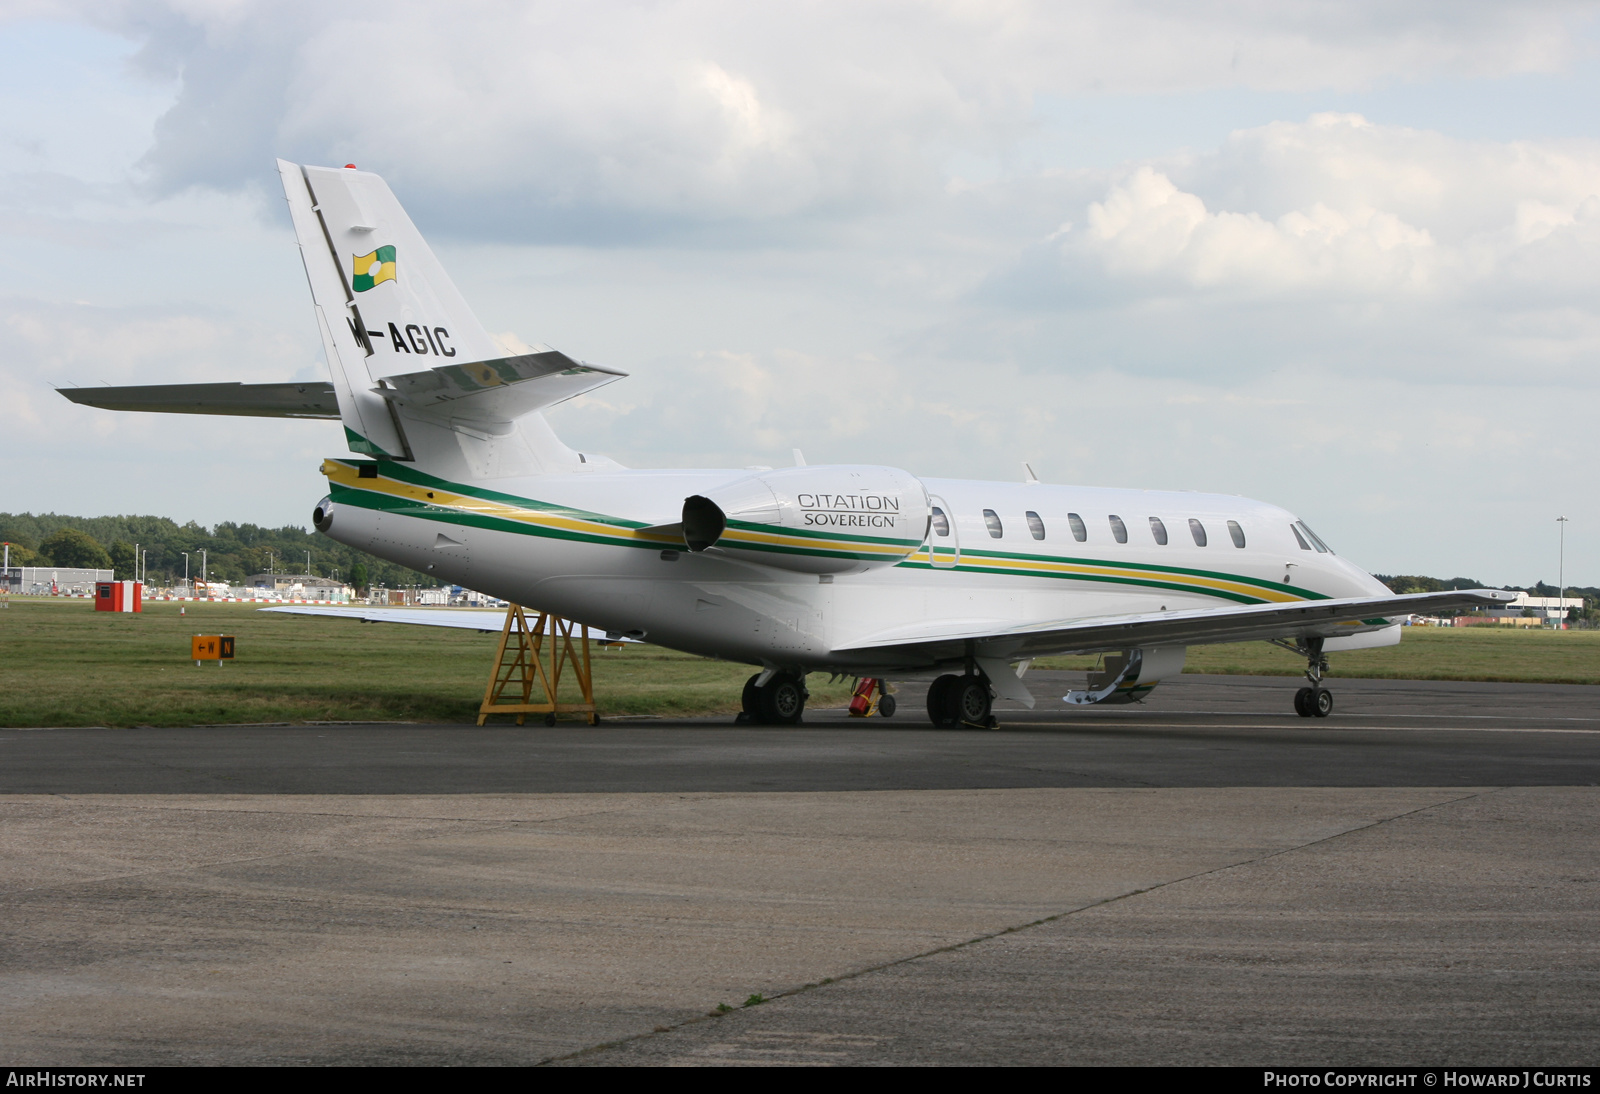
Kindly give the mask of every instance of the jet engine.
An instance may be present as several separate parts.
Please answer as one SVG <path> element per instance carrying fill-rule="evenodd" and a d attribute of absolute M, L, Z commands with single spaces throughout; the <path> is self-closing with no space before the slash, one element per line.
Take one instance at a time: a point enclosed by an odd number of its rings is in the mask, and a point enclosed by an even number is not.
<path fill-rule="evenodd" d="M 688 551 L 725 555 L 796 572 L 819 574 L 854 573 L 897 564 L 913 553 L 925 539 L 932 511 L 922 481 L 905 471 L 888 467 L 842 465 L 789 468 L 755 474 L 684 501 L 681 531 Z"/>

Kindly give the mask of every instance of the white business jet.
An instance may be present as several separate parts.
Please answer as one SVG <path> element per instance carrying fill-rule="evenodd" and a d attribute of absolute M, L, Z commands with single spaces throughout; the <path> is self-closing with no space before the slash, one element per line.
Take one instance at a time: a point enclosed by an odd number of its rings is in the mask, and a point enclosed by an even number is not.
<path fill-rule="evenodd" d="M 75 402 L 115 409 L 340 419 L 352 454 L 323 461 L 330 492 L 312 510 L 315 528 L 341 542 L 433 576 L 624 636 L 757 667 L 743 691 L 744 720 L 782 724 L 802 718 L 809 672 L 901 681 L 929 680 L 927 712 L 937 726 L 993 726 L 995 699 L 1035 705 L 1020 675 L 1040 654 L 1106 654 L 1087 689 L 1065 696 L 1072 705 L 1132 703 L 1182 668 L 1187 645 L 1265 639 L 1290 648 L 1306 659 L 1308 684 L 1294 695 L 1301 716 L 1328 716 L 1334 698 L 1321 684 L 1330 652 L 1395 644 L 1405 615 L 1495 605 L 1514 595 L 1485 589 L 1399 596 L 1334 552 L 1295 514 L 1235 496 L 1045 485 L 1034 478 L 1012 483 L 923 478 L 896 467 L 858 465 L 797 466 L 771 470 L 633 470 L 558 440 L 540 411 L 625 376 L 547 348 L 509 354 L 481 326 L 382 177 L 356 170 L 279 164 L 333 384 L 218 384 L 62 390 Z"/>

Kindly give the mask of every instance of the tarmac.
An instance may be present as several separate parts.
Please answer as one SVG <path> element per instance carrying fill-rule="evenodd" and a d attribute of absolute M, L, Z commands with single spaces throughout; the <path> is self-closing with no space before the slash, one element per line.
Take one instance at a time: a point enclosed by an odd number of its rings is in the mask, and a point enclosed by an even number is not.
<path fill-rule="evenodd" d="M 0 1058 L 15 1066 L 206 1064 L 1121 1064 L 1593 1066 L 1600 1051 L 1600 689 L 1578 686 L 1338 680 L 1332 718 L 1294 717 L 1291 679 L 1182 676 L 1132 708 L 1069 710 L 1056 697 L 988 732 L 929 728 L 910 684 L 895 719 L 863 721 L 815 710 L 799 728 L 733 726 L 731 719 L 633 720 L 555 727 L 366 725 L 0 730 Z M 1030 675 L 1035 695 L 1064 694 L 1067 674 Z"/>

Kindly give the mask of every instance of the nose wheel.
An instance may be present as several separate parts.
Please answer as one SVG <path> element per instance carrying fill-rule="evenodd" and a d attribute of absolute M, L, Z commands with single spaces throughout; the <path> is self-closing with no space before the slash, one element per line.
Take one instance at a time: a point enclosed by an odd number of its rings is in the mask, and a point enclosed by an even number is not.
<path fill-rule="evenodd" d="M 1323 653 L 1323 640 L 1320 636 L 1300 639 L 1291 647 L 1287 641 L 1278 640 L 1274 643 L 1303 655 L 1307 661 L 1305 676 L 1310 686 L 1301 688 L 1295 693 L 1293 705 L 1296 713 L 1303 718 L 1325 718 L 1331 714 L 1334 705 L 1333 694 L 1321 686 L 1323 675 L 1328 671 L 1329 665 Z"/>
<path fill-rule="evenodd" d="M 1296 693 L 1294 699 L 1294 709 L 1298 715 L 1305 718 L 1318 717 L 1326 717 L 1331 713 L 1334 704 L 1332 692 L 1319 687 L 1302 687 Z"/>

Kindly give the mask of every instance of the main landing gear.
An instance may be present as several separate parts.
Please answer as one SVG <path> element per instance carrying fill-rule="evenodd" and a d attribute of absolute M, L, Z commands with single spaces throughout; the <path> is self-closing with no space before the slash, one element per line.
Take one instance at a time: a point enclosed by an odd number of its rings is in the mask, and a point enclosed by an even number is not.
<path fill-rule="evenodd" d="M 1283 646 L 1306 657 L 1308 664 L 1305 675 L 1311 686 L 1301 688 L 1296 692 L 1293 705 L 1296 713 L 1303 718 L 1324 718 L 1331 714 L 1334 702 L 1332 693 L 1321 686 L 1322 677 L 1329 667 L 1328 662 L 1323 653 L 1323 638 L 1313 637 L 1300 640 L 1292 646 L 1285 642 Z"/>
<path fill-rule="evenodd" d="M 988 679 L 982 675 L 969 672 L 963 675 L 946 674 L 937 678 L 930 687 L 927 700 L 929 716 L 934 725 L 943 728 L 955 728 L 962 727 L 992 729 L 998 725 L 998 719 L 991 713 L 992 693 Z"/>
<path fill-rule="evenodd" d="M 736 720 L 740 724 L 790 725 L 799 723 L 802 719 L 805 703 L 809 696 L 802 675 L 780 672 L 770 676 L 764 685 L 758 685 L 762 674 L 752 675 L 744 686 L 742 700 L 743 710 Z"/>

